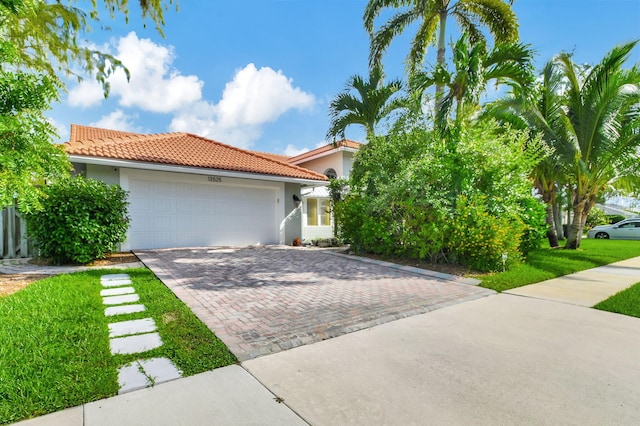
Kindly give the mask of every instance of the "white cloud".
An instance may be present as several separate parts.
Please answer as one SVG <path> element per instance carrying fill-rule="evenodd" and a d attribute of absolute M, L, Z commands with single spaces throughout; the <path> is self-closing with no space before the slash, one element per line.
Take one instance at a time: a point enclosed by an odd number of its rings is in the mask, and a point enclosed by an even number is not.
<path fill-rule="evenodd" d="M 216 104 L 204 101 L 193 104 L 176 115 L 170 125 L 171 130 L 192 132 L 240 147 L 247 148 L 262 135 L 262 125 L 272 122 L 291 109 L 303 110 L 312 106 L 315 102 L 314 96 L 292 85 L 292 80 L 279 71 L 275 71 L 268 67 L 258 69 L 251 63 L 236 73 L 233 80 L 226 84 L 221 100 Z"/>
<path fill-rule="evenodd" d="M 83 107 L 83 108 L 99 105 L 104 98 L 103 88 L 94 80 L 84 80 L 69 92 L 68 99 L 69 104 L 74 107 Z"/>
<path fill-rule="evenodd" d="M 175 56 L 173 48 L 155 44 L 150 39 L 139 39 L 134 31 L 111 43 L 112 49 L 101 49 L 111 52 L 125 64 L 132 75 L 128 83 L 123 71 L 117 72 L 108 79 L 111 86 L 110 98 L 117 100 L 121 107 L 159 113 L 172 113 L 173 117 L 169 127 L 173 131 L 183 131 L 197 134 L 229 144 L 245 148 L 250 147 L 262 134 L 264 125 L 277 120 L 288 111 L 310 109 L 316 102 L 315 97 L 293 85 L 293 81 L 280 70 L 276 71 L 269 67 L 257 68 L 252 62 L 236 72 L 233 79 L 226 84 L 220 100 L 216 103 L 202 98 L 203 81 L 194 75 L 186 76 L 172 66 Z M 71 89 L 67 100 L 71 106 L 82 107 L 97 106 L 103 98 L 102 88 L 97 82 L 88 79 Z M 120 109 L 97 122 L 107 128 L 109 124 L 131 129 L 135 116 L 127 115 Z"/>
<path fill-rule="evenodd" d="M 139 115 L 135 114 L 125 114 L 122 110 L 118 109 L 105 116 L 101 117 L 101 119 L 95 122 L 89 124 L 90 126 L 115 130 L 125 131 L 137 133 L 146 133 L 143 129 L 134 124 Z"/>
<path fill-rule="evenodd" d="M 110 97 L 117 98 L 120 105 L 126 107 L 136 107 L 146 111 L 164 113 L 176 111 L 200 99 L 203 82 L 195 75 L 185 76 L 171 66 L 175 58 L 172 46 L 166 47 L 154 43 L 149 39 L 139 39 L 134 31 L 117 41 L 114 54 L 127 68 L 130 72 L 130 81 L 127 81 L 125 73 L 121 70 L 116 71 L 108 80 L 111 86 Z M 102 87 L 95 80 L 87 79 L 69 91 L 68 101 L 71 105 L 85 107 L 98 105 L 103 97 Z M 108 48 L 103 50 L 112 51 Z"/>
<path fill-rule="evenodd" d="M 291 144 L 288 144 L 284 151 L 284 155 L 286 155 L 292 157 L 299 155 L 306 152 L 310 151 L 309 149 L 305 148 L 298 148 Z"/>

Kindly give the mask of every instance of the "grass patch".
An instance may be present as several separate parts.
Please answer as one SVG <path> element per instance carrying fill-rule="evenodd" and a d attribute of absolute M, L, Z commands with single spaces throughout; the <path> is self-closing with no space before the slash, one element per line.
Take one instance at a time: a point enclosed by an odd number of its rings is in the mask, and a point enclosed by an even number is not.
<path fill-rule="evenodd" d="M 58 276 L 39 281 L 14 294 L 0 299 L 0 405 L 0 423 L 5 424 L 63 409 L 118 394 L 117 369 L 129 361 L 154 357 L 168 357 L 187 376 L 234 363 L 236 359 L 203 323 L 167 288 L 146 269 L 129 269 L 125 270 L 96 270 Z M 107 323 L 147 317 L 154 318 L 164 343 L 161 347 L 143 354 L 111 356 Z M 113 273 L 128 273 L 140 298 L 140 302 L 146 306 L 147 312 L 106 318 L 102 302 L 100 276 Z"/>
<path fill-rule="evenodd" d="M 579 250 L 572 250 L 541 248 L 530 253 L 525 263 L 513 267 L 506 272 L 473 276 L 482 281 L 480 286 L 501 292 L 510 289 L 546 280 L 630 258 L 640 256 L 640 241 L 583 239 Z"/>
<path fill-rule="evenodd" d="M 616 294 L 594 306 L 595 309 L 617 313 L 630 316 L 639 317 L 640 319 L 640 283 L 637 283 L 632 286 Z"/>

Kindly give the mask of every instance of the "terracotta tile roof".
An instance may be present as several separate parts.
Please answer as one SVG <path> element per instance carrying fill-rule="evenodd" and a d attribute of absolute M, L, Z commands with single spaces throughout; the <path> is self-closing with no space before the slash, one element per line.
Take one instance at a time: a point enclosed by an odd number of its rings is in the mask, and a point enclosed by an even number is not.
<path fill-rule="evenodd" d="M 288 162 L 291 157 L 283 154 L 276 154 L 257 151 L 250 151 L 252 152 L 259 155 L 279 161 L 284 162 Z"/>
<path fill-rule="evenodd" d="M 329 151 L 343 147 L 358 150 L 362 147 L 361 143 L 346 139 L 342 139 L 344 140 L 337 141 L 336 144 L 331 143 L 318 148 L 288 159 L 288 163 L 295 164 L 302 162 L 304 160 Z"/>
<path fill-rule="evenodd" d="M 137 135 L 136 133 L 92 127 L 73 124 L 72 123 L 71 128 L 70 142 L 76 142 L 86 140 L 104 139 L 122 137 Z"/>
<path fill-rule="evenodd" d="M 181 132 L 149 135 L 105 130 L 72 125 L 72 139 L 64 145 L 65 151 L 70 155 L 93 157 L 202 168 L 262 174 L 321 181 L 327 181 L 326 177 L 320 174 L 264 155 L 227 145 L 195 135 Z M 78 139 L 79 135 L 86 135 L 94 138 Z"/>

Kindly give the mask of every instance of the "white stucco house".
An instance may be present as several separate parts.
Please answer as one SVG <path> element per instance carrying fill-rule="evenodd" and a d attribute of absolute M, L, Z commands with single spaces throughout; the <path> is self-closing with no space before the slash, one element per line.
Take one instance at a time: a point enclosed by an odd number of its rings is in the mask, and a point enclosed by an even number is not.
<path fill-rule="evenodd" d="M 331 222 L 328 206 L 327 177 L 348 177 L 358 144 L 349 140 L 335 146 L 331 144 L 292 158 L 284 156 L 244 150 L 189 133 L 141 134 L 76 125 L 72 125 L 70 139 L 64 146 L 76 173 L 111 184 L 118 184 L 129 193 L 131 224 L 122 250 L 180 247 L 263 244 L 290 244 L 296 236 L 305 239 L 330 236 Z"/>

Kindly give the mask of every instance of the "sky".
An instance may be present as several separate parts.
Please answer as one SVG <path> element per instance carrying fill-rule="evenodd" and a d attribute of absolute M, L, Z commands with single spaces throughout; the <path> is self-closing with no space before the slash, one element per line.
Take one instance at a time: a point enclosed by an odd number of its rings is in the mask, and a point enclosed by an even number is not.
<path fill-rule="evenodd" d="M 67 81 L 67 91 L 46 115 L 59 131 L 59 142 L 68 141 L 71 123 L 142 133 L 187 132 L 246 149 L 292 155 L 324 145 L 329 123 L 328 107 L 332 99 L 343 90 L 349 77 L 355 74 L 368 76 L 369 37 L 362 25 L 362 15 L 367 2 L 362 0 L 179 0 L 179 11 L 171 7 L 165 14 L 164 38 L 156 32 L 153 22 L 141 20 L 134 1 L 129 21 L 102 19 L 108 30 L 97 27 L 84 37 L 87 43 L 119 57 L 131 72 L 130 82 L 121 71 L 111 77 L 111 95 L 105 100 L 100 86 L 88 76 L 80 84 L 74 79 Z M 537 69 L 562 50 L 573 52 L 576 62 L 595 64 L 616 45 L 640 38 L 640 0 L 516 0 L 513 8 L 519 19 L 520 40 L 536 50 L 535 64 Z M 384 59 L 385 72 L 388 78 L 402 78 L 412 32 L 394 40 Z M 364 131 L 356 125 L 347 129 L 346 137 L 364 142 Z M 634 49 L 629 65 L 640 62 L 640 45 Z M 426 62 L 435 62 L 435 48 L 430 48 Z M 448 39 L 453 38 L 454 24 L 450 19 Z"/>

